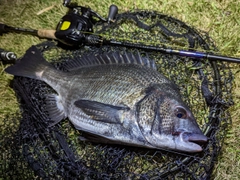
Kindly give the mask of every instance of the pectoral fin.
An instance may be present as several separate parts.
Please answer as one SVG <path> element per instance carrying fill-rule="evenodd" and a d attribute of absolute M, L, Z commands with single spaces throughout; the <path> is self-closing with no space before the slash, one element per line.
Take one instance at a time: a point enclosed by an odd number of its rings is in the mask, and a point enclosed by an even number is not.
<path fill-rule="evenodd" d="M 130 110 L 130 108 L 126 106 L 116 106 L 108 104 L 101 103 L 96 101 L 84 100 L 79 100 L 75 102 L 74 105 L 81 109 L 84 113 L 91 117 L 91 119 L 108 123 L 121 123 L 120 116 L 120 114 L 121 112 Z"/>

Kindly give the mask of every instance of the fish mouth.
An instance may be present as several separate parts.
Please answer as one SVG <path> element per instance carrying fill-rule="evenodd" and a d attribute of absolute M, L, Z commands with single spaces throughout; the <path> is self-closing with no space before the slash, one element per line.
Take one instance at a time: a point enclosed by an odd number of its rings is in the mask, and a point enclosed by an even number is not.
<path fill-rule="evenodd" d="M 179 145 L 185 150 L 191 152 L 201 152 L 203 150 L 201 146 L 201 145 L 205 144 L 208 140 L 208 139 L 204 134 L 188 132 L 184 131 L 182 132 L 176 132 L 175 135 L 178 135 L 180 140 Z"/>

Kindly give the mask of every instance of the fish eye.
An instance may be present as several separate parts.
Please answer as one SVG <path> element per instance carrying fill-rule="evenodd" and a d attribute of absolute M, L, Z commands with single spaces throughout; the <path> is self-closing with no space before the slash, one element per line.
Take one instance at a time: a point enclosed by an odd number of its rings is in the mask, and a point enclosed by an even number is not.
<path fill-rule="evenodd" d="M 177 107 L 174 112 L 176 116 L 177 117 L 182 119 L 186 119 L 187 117 L 187 113 L 185 109 L 180 107 Z"/>

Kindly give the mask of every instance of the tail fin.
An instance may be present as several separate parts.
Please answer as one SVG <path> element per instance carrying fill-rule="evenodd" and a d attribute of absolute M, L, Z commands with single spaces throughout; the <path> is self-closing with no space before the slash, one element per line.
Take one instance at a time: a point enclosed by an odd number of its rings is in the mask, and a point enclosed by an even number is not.
<path fill-rule="evenodd" d="M 26 52 L 22 59 L 21 59 L 15 64 L 5 69 L 5 72 L 17 76 L 29 77 L 30 78 L 37 79 L 41 80 L 41 76 L 43 72 L 47 67 L 51 67 L 52 65 L 46 61 L 40 52 L 36 47 L 37 46 L 31 46 Z"/>

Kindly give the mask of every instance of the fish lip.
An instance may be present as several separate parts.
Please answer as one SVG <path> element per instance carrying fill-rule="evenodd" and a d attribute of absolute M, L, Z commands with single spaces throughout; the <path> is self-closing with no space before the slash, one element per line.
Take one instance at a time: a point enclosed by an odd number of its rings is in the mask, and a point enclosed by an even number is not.
<path fill-rule="evenodd" d="M 208 138 L 203 134 L 189 133 L 191 134 L 187 133 L 188 137 L 187 140 L 190 142 L 202 143 L 206 143 L 208 140 Z"/>
<path fill-rule="evenodd" d="M 188 149 L 189 152 L 201 152 L 203 150 L 201 146 L 201 145 L 205 144 L 208 140 L 208 139 L 204 134 L 200 133 L 196 133 L 185 131 L 175 131 L 173 135 L 177 136 L 180 141 L 181 145 L 184 149 Z"/>
<path fill-rule="evenodd" d="M 204 143 L 208 141 L 208 139 L 204 134 L 196 133 L 185 131 L 177 131 L 172 134 L 176 136 L 181 136 L 183 140 L 187 142 L 187 141 L 192 142 Z"/>
<path fill-rule="evenodd" d="M 187 132 L 181 132 L 181 134 L 182 140 L 188 143 L 193 143 L 200 146 L 201 145 L 205 144 L 208 140 L 208 139 L 205 135 L 201 133 L 202 134 L 197 133 Z"/>

